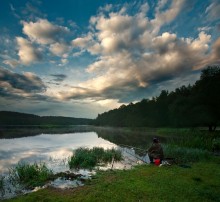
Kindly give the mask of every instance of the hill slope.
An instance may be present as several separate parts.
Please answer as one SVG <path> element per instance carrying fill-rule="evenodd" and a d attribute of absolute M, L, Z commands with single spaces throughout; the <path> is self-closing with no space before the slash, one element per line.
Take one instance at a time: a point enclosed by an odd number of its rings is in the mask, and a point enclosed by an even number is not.
<path fill-rule="evenodd" d="M 0 125 L 45 125 L 49 124 L 56 125 L 86 125 L 91 124 L 92 120 L 93 119 L 79 118 L 66 117 L 58 116 L 40 116 L 31 114 L 15 112 L 7 111 L 0 111 Z"/>

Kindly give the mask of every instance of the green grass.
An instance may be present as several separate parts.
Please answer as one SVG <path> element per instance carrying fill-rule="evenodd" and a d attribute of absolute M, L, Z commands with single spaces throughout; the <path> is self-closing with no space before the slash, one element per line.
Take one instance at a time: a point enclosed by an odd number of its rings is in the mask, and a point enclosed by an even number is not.
<path fill-rule="evenodd" d="M 158 134 L 163 136 L 167 138 L 166 143 L 163 143 L 164 152 L 166 157 L 170 157 L 175 158 L 175 159 L 177 163 L 181 163 L 196 162 L 206 160 L 210 158 L 211 158 L 213 149 L 218 147 L 218 141 L 220 136 L 220 132 L 218 131 L 211 133 L 208 131 L 202 131 L 198 129 L 180 128 L 162 128 L 157 130 Z"/>
<path fill-rule="evenodd" d="M 35 164 L 37 163 L 31 164 L 23 163 L 19 163 L 13 168 L 11 168 L 10 173 L 10 179 L 12 182 L 14 184 L 19 183 L 17 184 L 22 184 L 27 188 L 32 188 L 37 186 L 41 186 L 45 184 L 53 175 L 52 171 L 48 169 L 45 165 L 46 164 Z"/>
<path fill-rule="evenodd" d="M 210 159 L 212 157 L 212 153 L 206 150 L 204 150 L 196 148 L 192 148 L 182 147 L 172 144 L 164 144 L 163 147 L 165 155 L 165 157 L 169 157 L 174 158 L 176 163 L 186 163 L 202 161 Z"/>
<path fill-rule="evenodd" d="M 220 131 L 216 131 L 211 133 L 208 131 L 202 131 L 198 129 L 192 128 L 194 129 L 182 128 L 179 129 L 175 128 L 160 128 L 162 129 L 158 129 L 157 132 L 159 135 L 164 136 L 167 138 L 167 142 L 170 144 L 176 145 L 182 147 L 193 148 L 197 148 L 205 150 L 212 151 L 213 149 L 213 142 L 214 140 L 218 140 L 220 137 Z"/>
<path fill-rule="evenodd" d="M 133 169 L 129 170 L 99 172 L 91 180 L 87 181 L 85 186 L 67 190 L 62 190 L 50 188 L 44 189 L 37 192 L 9 200 L 17 202 L 46 201 L 105 201 L 143 201 L 158 202 L 162 201 L 166 202 L 179 202 L 198 201 L 209 202 L 213 201 L 220 202 L 220 197 L 219 193 L 220 187 L 220 158 L 213 156 L 212 151 L 214 147 L 218 149 L 220 134 L 218 131 L 211 133 L 204 131 L 200 131 L 196 129 L 161 129 L 157 130 L 158 137 L 165 137 L 167 141 L 162 141 L 162 145 L 164 149 L 165 157 L 174 157 L 177 163 L 171 166 L 166 166 L 159 167 L 152 165 L 147 165 L 137 166 Z M 78 167 L 91 168 L 99 163 L 111 162 L 113 150 L 108 152 L 101 148 L 86 149 L 80 148 L 75 153 L 69 161 L 69 167 Z M 120 158 L 120 152 L 114 154 L 116 160 L 118 153 Z M 105 155 L 102 154 L 104 150 Z"/>
<path fill-rule="evenodd" d="M 220 159 L 214 158 L 210 160 L 191 164 L 191 168 L 184 168 L 176 165 L 167 167 L 159 167 L 152 165 L 146 165 L 138 166 L 133 169 L 124 171 L 115 171 L 99 172 L 94 179 L 88 182 L 85 186 L 67 190 L 60 190 L 49 188 L 13 199 L 9 200 L 15 202 L 49 201 L 64 201 L 62 202 L 71 201 L 124 201 L 128 202 L 132 201 L 169 202 L 184 202 L 193 201 L 214 202 L 212 201 L 220 202 L 220 197 L 219 193 L 220 187 Z"/>
<path fill-rule="evenodd" d="M 107 163 L 111 162 L 114 157 L 115 162 L 116 161 L 118 161 L 122 160 L 122 155 L 120 151 L 119 150 L 111 149 L 104 150 L 104 149 L 99 147 L 95 147 L 91 149 L 85 148 L 81 148 L 77 149 L 73 155 L 69 160 L 68 162 L 70 169 L 73 168 L 78 168 L 76 169 L 83 168 L 92 169 L 100 163 Z"/>

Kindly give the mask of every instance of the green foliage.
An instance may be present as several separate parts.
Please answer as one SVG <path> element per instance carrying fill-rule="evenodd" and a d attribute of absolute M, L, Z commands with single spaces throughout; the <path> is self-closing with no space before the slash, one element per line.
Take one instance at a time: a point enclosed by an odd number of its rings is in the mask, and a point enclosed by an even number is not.
<path fill-rule="evenodd" d="M 115 162 L 116 161 L 118 161 L 122 160 L 122 156 L 120 151 L 119 150 L 111 149 L 104 150 L 103 148 L 97 147 L 93 147 L 92 149 L 84 148 L 80 148 L 75 151 L 74 155 L 70 158 L 68 162 L 70 168 L 84 168 L 91 169 L 97 165 L 99 163 L 106 163 L 111 162 L 114 157 Z"/>
<path fill-rule="evenodd" d="M 201 201 L 210 202 L 219 201 L 220 177 L 219 161 L 217 158 L 204 162 L 191 164 L 191 168 L 185 168 L 177 166 L 161 167 L 146 165 L 138 166 L 133 169 L 124 171 L 115 171 L 99 172 L 90 183 L 82 187 L 77 188 L 73 191 L 72 189 L 63 191 L 59 191 L 56 189 L 45 189 L 26 195 L 12 199 L 9 201 L 18 202 L 43 201 L 60 201 L 65 202 L 76 201 L 124 201 L 128 202 L 135 201 L 166 202 L 176 201 L 180 202 L 191 201 Z"/>
<path fill-rule="evenodd" d="M 148 99 L 144 99 L 140 102 L 134 103 L 136 104 L 123 105 L 117 109 L 111 110 L 102 114 L 99 114 L 95 121 L 96 125 L 128 127 L 140 127 L 138 126 L 147 127 L 190 127 L 205 126 L 209 128 L 209 132 L 215 130 L 216 126 L 220 124 L 220 66 L 211 66 L 202 71 L 200 79 L 192 86 L 183 86 L 171 92 L 163 90 L 158 97 L 154 97 L 150 100 Z"/>
<path fill-rule="evenodd" d="M 18 163 L 15 167 L 10 170 L 10 177 L 12 182 L 22 184 L 28 188 L 32 188 L 37 186 L 41 186 L 45 184 L 52 176 L 53 175 L 52 171 L 48 169 L 45 165 L 46 164 L 38 164 L 36 163 L 32 164 L 22 163 Z"/>
<path fill-rule="evenodd" d="M 176 159 L 177 163 L 196 162 L 203 160 L 207 160 L 211 158 L 213 149 L 214 141 L 219 139 L 218 137 L 220 136 L 220 132 L 216 131 L 210 134 L 208 131 L 203 131 L 196 129 L 191 129 L 183 128 L 179 129 L 169 128 L 161 128 L 163 129 L 158 129 L 158 133 L 163 136 L 167 136 L 167 144 L 163 144 L 164 150 L 164 152 L 167 157 L 172 157 Z"/>
<path fill-rule="evenodd" d="M 172 144 L 167 144 L 163 145 L 164 152 L 166 155 L 166 157 L 171 157 L 175 159 L 176 163 L 183 163 L 196 162 L 210 159 L 212 155 L 210 152 L 200 149 L 196 148 L 192 148 L 182 147 Z"/>
<path fill-rule="evenodd" d="M 162 129 L 158 129 L 157 133 L 161 135 L 167 137 L 167 142 L 169 142 L 171 144 L 176 145 L 182 147 L 203 149 L 204 150 L 212 151 L 213 139 L 219 136 L 220 136 L 220 134 L 218 131 L 214 132 L 210 135 L 211 134 L 207 131 L 202 131 L 198 129 L 177 128 L 164 128 Z"/>
<path fill-rule="evenodd" d="M 87 125 L 91 124 L 92 120 L 93 119 L 77 118 L 66 117 L 56 116 L 38 116 L 36 115 L 23 113 L 6 111 L 0 111 L 0 125 L 26 125 L 24 126 L 31 125 L 42 125 L 49 128 L 54 127 L 54 125 Z"/>

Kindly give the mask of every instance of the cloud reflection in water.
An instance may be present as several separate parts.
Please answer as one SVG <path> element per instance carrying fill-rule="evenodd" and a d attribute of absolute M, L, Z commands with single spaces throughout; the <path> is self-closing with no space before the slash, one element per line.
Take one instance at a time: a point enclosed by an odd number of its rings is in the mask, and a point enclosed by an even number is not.
<path fill-rule="evenodd" d="M 0 139 L 0 172 L 4 172 L 8 170 L 8 168 L 16 164 L 21 161 L 29 162 L 33 163 L 34 162 L 49 162 L 49 167 L 55 169 L 52 163 L 61 164 L 63 159 L 63 162 L 67 160 L 69 156 L 71 156 L 73 150 L 80 147 L 86 147 L 90 148 L 95 147 L 111 148 L 117 146 L 107 141 L 98 137 L 95 132 L 86 132 L 82 133 L 58 134 L 54 135 L 44 134 L 36 136 L 10 139 Z"/>

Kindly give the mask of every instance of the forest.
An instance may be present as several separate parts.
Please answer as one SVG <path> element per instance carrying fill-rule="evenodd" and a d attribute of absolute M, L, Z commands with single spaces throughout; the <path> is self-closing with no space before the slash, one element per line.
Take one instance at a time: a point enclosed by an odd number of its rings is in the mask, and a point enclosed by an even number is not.
<path fill-rule="evenodd" d="M 75 118 L 58 116 L 40 116 L 31 114 L 15 112 L 5 111 L 0 111 L 0 126 L 13 125 L 58 125 L 87 125 L 91 123 L 92 119 L 79 118 Z"/>
<path fill-rule="evenodd" d="M 98 116 L 95 120 L 95 125 L 110 126 L 125 127 L 129 126 L 130 127 L 208 127 L 208 131 L 214 131 L 220 124 L 220 65 L 212 65 L 214 66 L 209 66 L 201 72 L 200 79 L 196 81 L 194 85 L 182 86 L 170 92 L 166 90 L 161 91 L 160 95 L 151 99 L 144 99 L 134 104 L 122 105 L 118 108 L 98 115 Z"/>

